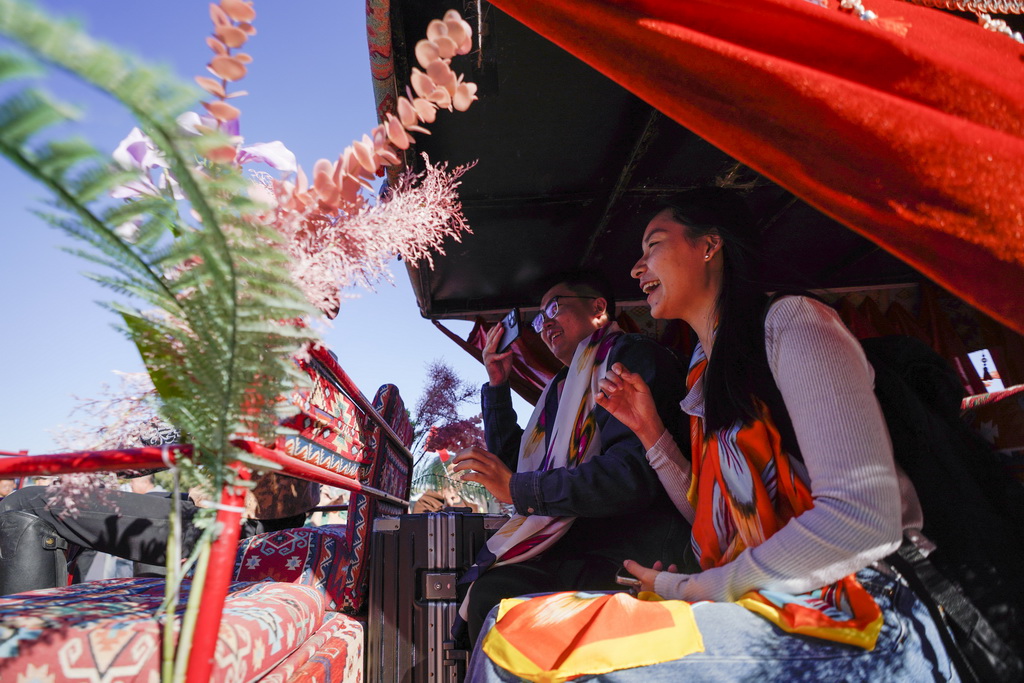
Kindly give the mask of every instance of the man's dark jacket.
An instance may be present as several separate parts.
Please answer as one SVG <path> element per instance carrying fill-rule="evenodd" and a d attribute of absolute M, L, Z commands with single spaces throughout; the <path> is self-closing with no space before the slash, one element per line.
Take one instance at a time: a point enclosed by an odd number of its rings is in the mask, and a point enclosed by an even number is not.
<path fill-rule="evenodd" d="M 601 439 L 602 452 L 572 469 L 558 468 L 543 472 L 514 473 L 510 485 L 513 503 L 518 513 L 578 517 L 565 536 L 543 554 L 548 559 L 589 555 L 607 558 L 617 563 L 630 558 L 650 567 L 656 560 L 683 565 L 684 553 L 690 541 L 690 527 L 668 498 L 655 472 L 650 467 L 639 439 L 629 429 L 598 405 L 595 416 Z M 644 335 L 624 334 L 616 341 L 610 353 L 609 368 L 616 362 L 641 375 L 650 387 L 663 422 L 681 446 L 689 443 L 688 428 L 679 404 L 685 393 L 684 369 L 672 353 Z M 482 411 L 488 450 L 500 457 L 512 471 L 516 470 L 523 430 L 517 424 L 508 383 L 494 388 L 485 383 L 482 390 Z M 549 391 L 544 407 L 548 425 L 555 424 L 559 391 Z M 558 384 L 566 378 L 568 368 L 563 368 L 551 381 Z"/>

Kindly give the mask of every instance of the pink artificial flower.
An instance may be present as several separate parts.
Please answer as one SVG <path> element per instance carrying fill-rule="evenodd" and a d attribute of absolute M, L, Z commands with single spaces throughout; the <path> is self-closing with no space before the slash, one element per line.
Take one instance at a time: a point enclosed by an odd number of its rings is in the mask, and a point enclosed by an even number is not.
<path fill-rule="evenodd" d="M 264 163 L 277 170 L 287 173 L 294 173 L 298 169 L 296 157 L 281 141 L 273 141 L 264 143 L 257 143 L 241 148 L 235 162 L 241 165 L 252 162 Z"/>
<path fill-rule="evenodd" d="M 220 130 L 230 136 L 239 136 L 240 132 L 240 126 L 239 119 L 221 122 L 212 116 L 202 115 L 192 111 L 181 114 L 176 120 L 181 129 L 189 133 L 196 135 L 201 135 L 205 130 Z"/>
<path fill-rule="evenodd" d="M 253 200 L 265 205 L 271 209 L 276 209 L 278 206 L 278 200 L 274 190 L 274 180 L 269 174 L 263 171 L 251 171 L 254 181 L 247 189 L 248 196 Z"/>
<path fill-rule="evenodd" d="M 232 105 L 220 100 L 210 102 L 201 102 L 202 106 L 215 118 L 221 122 L 226 122 L 238 120 L 240 116 L 240 110 Z"/>
<path fill-rule="evenodd" d="M 179 199 L 183 198 L 177 183 L 167 170 L 169 165 L 151 139 L 135 126 L 119 144 L 112 156 L 121 167 L 127 170 L 140 170 L 140 178 L 112 189 L 110 193 L 112 197 L 122 199 L 143 195 L 160 196 L 165 188 L 171 187 L 174 198 Z M 155 182 L 151 172 L 158 169 L 159 169 Z"/>

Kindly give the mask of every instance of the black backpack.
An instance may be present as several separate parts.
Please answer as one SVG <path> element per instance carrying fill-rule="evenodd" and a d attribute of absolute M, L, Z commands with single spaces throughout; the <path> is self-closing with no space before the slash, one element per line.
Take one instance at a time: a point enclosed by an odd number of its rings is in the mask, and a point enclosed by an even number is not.
<path fill-rule="evenodd" d="M 964 681 L 1024 681 L 1024 488 L 1003 472 L 990 445 L 972 431 L 959 415 L 963 389 L 952 367 L 923 341 L 902 335 L 861 340 L 862 347 L 875 372 L 875 390 L 892 439 L 895 459 L 914 483 L 924 514 L 923 534 L 938 547 L 925 558 L 909 540 L 887 561 L 902 574 L 939 623 L 945 623 L 950 632 L 943 631 L 948 651 Z M 789 452 L 800 458 L 789 416 L 776 386 L 772 385 L 764 398 Z"/>
<path fill-rule="evenodd" d="M 960 418 L 962 387 L 952 367 L 926 344 L 915 338 L 895 336 L 862 340 L 864 350 L 875 371 L 875 389 L 892 438 L 895 458 L 914 484 L 924 513 L 924 533 L 938 548 L 925 559 L 913 544 L 906 543 L 889 562 L 901 571 L 918 593 L 934 613 L 943 614 L 963 658 L 958 664 L 962 678 L 983 681 L 1019 681 L 1024 679 L 1024 526 L 1024 488 L 1003 472 L 991 447 Z"/>

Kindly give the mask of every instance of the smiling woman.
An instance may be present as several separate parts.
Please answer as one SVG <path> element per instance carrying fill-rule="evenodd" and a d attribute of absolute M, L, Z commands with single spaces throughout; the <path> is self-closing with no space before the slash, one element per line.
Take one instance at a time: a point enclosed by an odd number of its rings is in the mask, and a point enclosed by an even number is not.
<path fill-rule="evenodd" d="M 763 345 L 754 331 L 760 324 L 764 308 L 763 269 L 759 263 L 762 244 L 761 232 L 752 228 L 755 220 L 739 192 L 713 187 L 681 193 L 664 200 L 645 229 L 643 241 L 644 253 L 631 270 L 632 277 L 640 282 L 655 318 L 684 320 L 694 330 L 705 352 L 710 356 L 718 338 L 724 340 L 716 355 L 717 361 L 709 370 L 708 385 L 714 387 L 708 398 L 710 419 L 716 428 L 723 424 L 714 416 L 730 412 L 721 403 L 727 400 L 736 404 L 744 417 L 752 417 L 756 412 L 749 398 L 767 380 L 758 361 L 763 355 Z"/>
<path fill-rule="evenodd" d="M 640 281 L 640 288 L 646 296 L 653 317 L 693 320 L 692 326 L 708 349 L 713 340 L 711 334 L 715 321 L 706 315 L 714 306 L 721 285 L 723 260 L 715 257 L 721 250 L 721 238 L 716 234 L 684 229 L 671 207 L 661 210 L 647 226 L 643 240 L 643 255 L 631 270 L 632 277 Z"/>

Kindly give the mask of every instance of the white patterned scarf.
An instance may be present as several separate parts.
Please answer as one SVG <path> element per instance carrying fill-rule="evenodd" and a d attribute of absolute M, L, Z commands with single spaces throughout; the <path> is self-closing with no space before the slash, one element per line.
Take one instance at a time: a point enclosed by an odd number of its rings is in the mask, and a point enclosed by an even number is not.
<path fill-rule="evenodd" d="M 516 472 L 546 471 L 562 467 L 573 468 L 601 452 L 601 440 L 595 413 L 597 406 L 594 397 L 599 390 L 598 382 L 606 375 L 609 355 L 616 341 L 623 333 L 615 322 L 598 330 L 578 345 L 563 383 L 552 381 L 544 390 L 523 434 Z M 489 568 L 521 562 L 538 556 L 565 534 L 576 518 L 568 516 L 523 515 L 516 513 L 489 539 L 478 555 L 475 563 L 461 579 L 460 583 L 472 582 Z M 559 390 L 559 384 L 561 389 L 557 399 L 557 413 L 553 424 L 547 424 L 546 408 L 550 392 Z M 460 617 L 465 620 L 469 593 L 460 606 Z"/>

